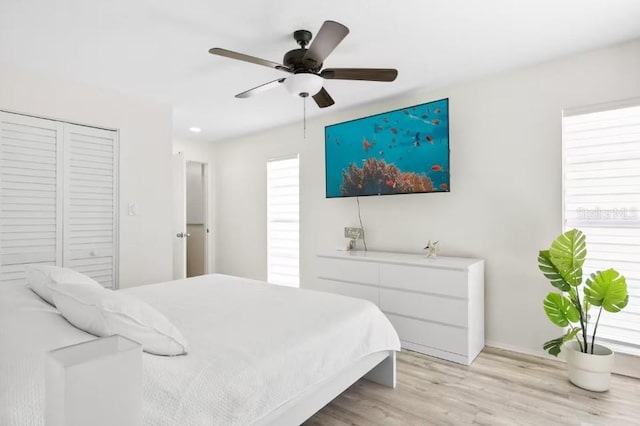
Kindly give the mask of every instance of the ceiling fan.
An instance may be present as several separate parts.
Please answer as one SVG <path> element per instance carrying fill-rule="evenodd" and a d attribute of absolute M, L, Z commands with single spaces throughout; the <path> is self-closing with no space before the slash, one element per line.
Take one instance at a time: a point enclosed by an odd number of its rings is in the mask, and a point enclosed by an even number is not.
<path fill-rule="evenodd" d="M 394 81 L 397 76 L 398 71 L 394 69 L 362 68 L 328 68 L 321 70 L 324 61 L 349 32 L 347 27 L 337 22 L 328 20 L 324 22 L 314 40 L 307 50 L 307 45 L 311 42 L 312 32 L 305 30 L 298 30 L 293 33 L 294 40 L 301 46 L 286 53 L 281 64 L 221 48 L 211 48 L 208 53 L 265 66 L 289 73 L 290 76 L 277 79 L 238 94 L 234 97 L 241 98 L 248 98 L 273 88 L 284 85 L 290 93 L 304 98 L 311 96 L 320 108 L 328 107 L 336 103 L 323 86 L 324 79 L 356 80 L 388 82 Z"/>

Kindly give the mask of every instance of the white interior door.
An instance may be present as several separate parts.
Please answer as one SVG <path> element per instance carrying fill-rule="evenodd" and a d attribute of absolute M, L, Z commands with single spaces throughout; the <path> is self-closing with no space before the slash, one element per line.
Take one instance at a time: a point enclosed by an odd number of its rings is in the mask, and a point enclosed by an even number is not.
<path fill-rule="evenodd" d="M 173 158 L 173 198 L 174 220 L 173 233 L 174 231 L 173 256 L 173 279 L 181 279 L 186 277 L 186 254 L 187 246 L 186 241 L 187 237 L 186 214 L 186 161 L 183 153 L 176 153 Z"/>
<path fill-rule="evenodd" d="M 62 143 L 63 137 L 62 124 L 54 121 L 0 112 L 0 285 L 6 282 L 25 282 L 25 264 L 36 263 L 62 266 L 62 198 L 60 189 L 62 185 Z"/>
<path fill-rule="evenodd" d="M 117 214 L 118 192 L 117 194 L 118 158 L 117 132 L 113 131 L 64 123 L 64 130 L 64 233 L 63 265 L 88 275 L 107 288 L 118 288 L 117 271 L 117 235 L 118 231 Z"/>

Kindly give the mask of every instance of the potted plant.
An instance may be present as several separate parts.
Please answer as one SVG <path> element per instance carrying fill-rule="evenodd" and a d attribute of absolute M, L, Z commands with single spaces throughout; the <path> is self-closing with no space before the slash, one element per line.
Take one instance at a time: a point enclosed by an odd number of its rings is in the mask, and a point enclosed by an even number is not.
<path fill-rule="evenodd" d="M 554 240 L 550 248 L 539 252 L 538 262 L 539 268 L 545 276 L 559 292 L 549 292 L 544 301 L 544 309 L 548 318 L 556 325 L 566 330 L 564 335 L 544 343 L 543 348 L 555 357 L 566 348 L 570 382 L 585 389 L 595 391 L 606 391 L 609 387 L 610 376 L 613 365 L 613 351 L 595 342 L 598 325 L 603 310 L 614 313 L 623 309 L 628 303 L 626 279 L 614 269 L 609 269 L 592 273 L 583 284 L 583 275 L 582 268 L 587 252 L 584 234 L 575 228 L 564 233 Z M 594 324 L 590 313 L 592 307 L 598 309 Z"/>

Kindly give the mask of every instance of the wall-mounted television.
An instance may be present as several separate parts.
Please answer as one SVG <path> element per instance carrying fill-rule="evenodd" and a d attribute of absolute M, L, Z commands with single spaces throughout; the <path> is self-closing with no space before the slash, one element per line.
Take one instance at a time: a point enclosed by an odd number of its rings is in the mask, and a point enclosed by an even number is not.
<path fill-rule="evenodd" d="M 325 127 L 325 152 L 326 198 L 415 193 L 446 192 L 450 191 L 449 156 L 449 116 L 448 99 L 435 101 L 370 116 Z"/>

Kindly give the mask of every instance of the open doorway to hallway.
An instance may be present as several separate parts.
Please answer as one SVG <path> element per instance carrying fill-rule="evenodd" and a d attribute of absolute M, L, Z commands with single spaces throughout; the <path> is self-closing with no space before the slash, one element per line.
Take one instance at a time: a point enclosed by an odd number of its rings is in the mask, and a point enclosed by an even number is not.
<path fill-rule="evenodd" d="M 207 198 L 208 194 L 207 187 L 207 179 L 208 165 L 204 163 L 192 161 L 186 161 L 186 227 L 187 231 L 186 246 L 186 276 L 190 277 L 208 274 L 208 240 L 209 232 L 207 207 L 208 205 Z"/>

